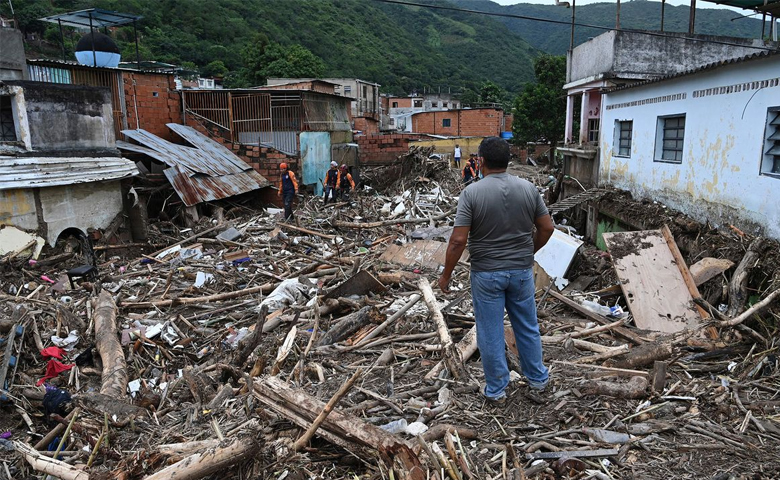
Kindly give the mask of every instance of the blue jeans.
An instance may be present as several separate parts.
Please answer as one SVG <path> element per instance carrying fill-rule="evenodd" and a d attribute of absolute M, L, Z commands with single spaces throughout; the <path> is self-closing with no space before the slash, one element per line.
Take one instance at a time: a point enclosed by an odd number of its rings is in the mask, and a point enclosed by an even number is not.
<path fill-rule="evenodd" d="M 295 191 L 285 192 L 283 194 L 284 208 L 284 212 L 285 220 L 293 219 L 294 215 L 292 205 L 293 207 L 293 201 L 295 197 Z"/>
<path fill-rule="evenodd" d="M 541 341 L 536 313 L 534 278 L 532 268 L 527 269 L 496 271 L 471 271 L 471 290 L 477 330 L 477 341 L 486 381 L 485 396 L 497 399 L 503 397 L 510 378 L 505 351 L 504 322 L 504 309 L 508 313 L 519 354 L 520 363 L 524 374 L 531 388 L 545 388 L 549 378 L 548 370 L 543 363 Z"/>
<path fill-rule="evenodd" d="M 324 199 L 324 204 L 328 203 L 329 199 L 335 202 L 336 200 L 337 191 L 336 191 L 335 187 L 330 186 L 326 186 L 325 188 Z"/>

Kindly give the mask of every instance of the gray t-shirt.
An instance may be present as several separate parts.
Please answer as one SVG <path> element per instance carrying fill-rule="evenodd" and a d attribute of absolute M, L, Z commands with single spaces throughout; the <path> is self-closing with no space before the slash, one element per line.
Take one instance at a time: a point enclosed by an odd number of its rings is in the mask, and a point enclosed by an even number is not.
<path fill-rule="evenodd" d="M 497 174 L 490 174 L 483 179 L 468 186 L 460 195 L 455 222 L 455 226 L 470 226 L 468 244 L 472 271 L 485 271 L 508 270 L 529 268 L 533 266 L 533 229 L 535 219 L 549 213 L 540 194 L 534 185 L 528 181 L 504 172 Z"/>

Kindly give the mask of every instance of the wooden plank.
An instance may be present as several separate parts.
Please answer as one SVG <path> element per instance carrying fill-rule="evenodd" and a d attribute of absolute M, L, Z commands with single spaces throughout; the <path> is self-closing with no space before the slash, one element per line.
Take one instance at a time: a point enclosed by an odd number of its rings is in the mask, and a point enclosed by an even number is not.
<path fill-rule="evenodd" d="M 637 327 L 649 330 L 672 333 L 687 329 L 697 329 L 702 318 L 693 302 L 691 293 L 679 266 L 680 260 L 676 259 L 662 231 L 658 230 L 641 231 L 605 233 L 603 237 L 613 260 L 614 267 L 621 282 L 621 287 Z"/>
<path fill-rule="evenodd" d="M 668 226 L 664 225 L 661 230 L 662 233 L 677 266 L 692 298 L 696 298 L 700 297 L 700 294 L 684 259 Z M 703 319 L 708 319 L 710 316 L 707 311 L 695 303 L 695 307 Z"/>
<path fill-rule="evenodd" d="M 731 260 L 725 259 L 719 259 L 711 257 L 706 257 L 689 267 L 690 272 L 696 285 L 699 286 L 711 279 L 719 275 L 733 267 L 735 264 Z"/>
<path fill-rule="evenodd" d="M 577 457 L 582 458 L 615 456 L 619 453 L 619 449 L 599 449 L 595 450 L 574 450 L 554 452 L 545 452 L 527 453 L 525 458 L 532 459 L 556 459 L 566 457 Z"/>
<path fill-rule="evenodd" d="M 395 264 L 404 267 L 415 268 L 419 268 L 427 270 L 437 270 L 444 264 L 446 257 L 447 243 L 431 240 L 420 240 L 401 245 L 390 245 L 385 251 L 380 258 L 381 261 Z M 460 260 L 468 260 L 468 252 L 465 250 Z"/>
<path fill-rule="evenodd" d="M 379 293 L 386 291 L 386 287 L 374 277 L 371 273 L 366 270 L 362 270 L 339 285 L 324 297 L 326 299 L 344 297 L 352 295 L 365 295 L 370 292 Z"/>

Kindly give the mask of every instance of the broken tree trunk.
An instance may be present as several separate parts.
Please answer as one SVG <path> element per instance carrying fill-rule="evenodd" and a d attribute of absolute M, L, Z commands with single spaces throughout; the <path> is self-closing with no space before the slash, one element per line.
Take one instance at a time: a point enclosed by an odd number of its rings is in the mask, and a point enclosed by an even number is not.
<path fill-rule="evenodd" d="M 103 290 L 98 297 L 94 315 L 95 339 L 97 349 L 103 363 L 102 380 L 100 393 L 118 399 L 125 397 L 128 380 L 127 366 L 122 348 L 117 335 L 117 325 L 116 320 L 117 308 L 109 292 Z"/>
<path fill-rule="evenodd" d="M 280 283 L 267 283 L 262 285 L 235 291 L 222 293 L 200 297 L 186 298 L 180 298 L 148 302 L 130 302 L 121 304 L 122 308 L 138 309 L 142 309 L 160 307 L 168 307 L 176 305 L 192 304 L 195 303 L 199 304 L 218 301 L 228 300 L 256 293 L 271 293 Z"/>
<path fill-rule="evenodd" d="M 476 352 L 478 348 L 476 334 L 476 326 L 473 326 L 456 345 L 456 348 L 460 355 L 460 359 L 465 363 Z M 442 360 L 436 365 L 425 375 L 425 379 L 430 380 L 438 377 L 438 376 L 445 367 L 445 362 Z"/>
<path fill-rule="evenodd" d="M 360 229 L 373 228 L 391 225 L 402 224 L 428 223 L 432 221 L 442 220 L 455 212 L 456 208 L 454 208 L 437 216 L 426 218 L 400 219 L 370 222 L 364 223 L 359 223 L 339 221 L 333 221 L 332 226 L 339 228 L 353 228 Z"/>
<path fill-rule="evenodd" d="M 394 451 L 399 450 L 411 452 L 411 445 L 395 435 L 389 433 L 354 416 L 335 409 L 330 413 L 317 430 L 316 435 L 352 453 L 363 460 L 371 462 L 376 458 L 377 451 Z M 276 377 L 268 377 L 255 383 L 253 389 L 254 396 L 270 410 L 303 428 L 308 428 L 325 406 L 322 402 L 301 390 L 292 388 L 285 382 Z M 405 458 L 405 469 L 410 472 L 421 467 L 418 457 Z"/>
<path fill-rule="evenodd" d="M 248 437 L 237 439 L 225 447 L 191 455 L 174 464 L 146 477 L 145 480 L 166 480 L 174 478 L 178 480 L 197 480 L 218 472 L 255 455 L 260 450 L 260 446 L 254 438 Z"/>
<path fill-rule="evenodd" d="M 57 459 L 48 457 L 37 451 L 28 444 L 18 441 L 13 441 L 14 449 L 21 454 L 34 470 L 44 473 L 63 480 L 89 480 L 90 475 L 86 472 L 78 469 L 64 462 Z"/>
<path fill-rule="evenodd" d="M 462 360 L 460 353 L 453 343 L 445 320 L 436 300 L 429 282 L 426 278 L 421 278 L 418 283 L 418 287 L 423 295 L 423 298 L 429 310 L 436 325 L 438 334 L 441 342 L 444 361 L 451 375 L 457 380 L 462 378 L 466 379 L 468 375 Z"/>
<path fill-rule="evenodd" d="M 620 358 L 607 362 L 606 366 L 618 368 L 631 369 L 651 364 L 656 361 L 668 359 L 672 354 L 672 344 L 665 342 L 651 342 L 633 348 L 626 354 Z"/>
<path fill-rule="evenodd" d="M 378 309 L 372 306 L 366 306 L 357 311 L 342 318 L 324 334 L 318 343 L 318 347 L 327 346 L 342 340 L 350 336 L 363 326 L 369 323 L 379 323 L 384 320 L 383 316 Z"/>
<path fill-rule="evenodd" d="M 605 395 L 625 399 L 636 399 L 645 397 L 648 384 L 647 378 L 639 376 L 633 376 L 628 383 L 621 383 L 602 381 L 592 381 L 584 386 L 583 393 L 590 395 Z"/>
<path fill-rule="evenodd" d="M 729 307 L 727 311 L 727 316 L 734 318 L 739 314 L 747 300 L 747 286 L 750 274 L 757 262 L 764 243 L 764 237 L 756 237 L 751 243 L 746 253 L 734 272 L 729 285 Z"/>
<path fill-rule="evenodd" d="M 311 440 L 319 427 L 327 418 L 330 413 L 340 400 L 351 388 L 357 380 L 361 377 L 363 372 L 359 367 L 358 369 L 351 378 L 346 381 L 326 404 L 320 413 L 303 435 L 294 443 L 293 448 L 294 451 L 298 451 Z"/>
<path fill-rule="evenodd" d="M 581 305 L 563 295 L 550 289 L 549 295 L 562 302 L 585 317 L 602 325 L 607 325 L 612 323 L 612 321 L 587 309 Z M 645 343 L 645 340 L 635 333 L 625 327 L 615 327 L 611 330 L 616 335 L 637 345 Z"/>

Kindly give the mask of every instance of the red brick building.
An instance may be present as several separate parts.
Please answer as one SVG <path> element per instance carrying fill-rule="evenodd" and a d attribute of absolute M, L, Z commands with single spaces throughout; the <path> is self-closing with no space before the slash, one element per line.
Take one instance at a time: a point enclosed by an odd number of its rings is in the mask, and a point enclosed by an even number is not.
<path fill-rule="evenodd" d="M 501 132 L 511 129 L 511 125 L 505 127 L 505 118 L 503 110 L 496 108 L 477 108 L 473 109 L 461 109 L 455 110 L 422 112 L 412 115 L 412 131 L 416 133 L 447 136 L 499 136 Z"/>

